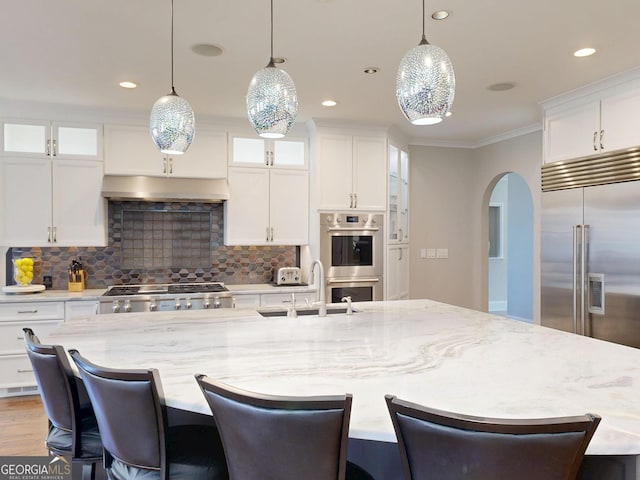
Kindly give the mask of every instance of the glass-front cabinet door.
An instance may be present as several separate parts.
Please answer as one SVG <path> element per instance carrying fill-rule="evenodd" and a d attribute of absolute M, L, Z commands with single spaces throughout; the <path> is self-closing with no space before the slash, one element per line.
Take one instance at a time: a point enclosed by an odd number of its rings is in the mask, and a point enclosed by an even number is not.
<path fill-rule="evenodd" d="M 388 225 L 387 229 L 388 241 L 395 243 L 403 243 L 408 242 L 409 238 L 409 157 L 407 152 L 393 145 L 389 145 L 388 184 Z"/>
<path fill-rule="evenodd" d="M 230 148 L 231 152 L 230 163 L 235 166 L 270 167 L 278 167 L 307 169 L 307 145 L 306 140 L 290 138 L 279 140 L 266 140 L 259 138 L 252 138 L 236 136 L 231 136 L 230 141 Z"/>
<path fill-rule="evenodd" d="M 398 156 L 399 150 L 395 146 L 391 145 L 389 147 L 389 163 L 388 186 L 388 223 L 388 240 L 393 241 L 398 241 L 399 223 L 399 203 L 400 199 L 399 192 L 399 165 Z"/>

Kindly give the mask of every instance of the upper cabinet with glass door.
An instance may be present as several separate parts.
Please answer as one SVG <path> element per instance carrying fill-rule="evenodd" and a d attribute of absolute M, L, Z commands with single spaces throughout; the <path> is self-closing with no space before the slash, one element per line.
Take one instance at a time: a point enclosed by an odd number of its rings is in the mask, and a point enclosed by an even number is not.
<path fill-rule="evenodd" d="M 103 134 L 101 125 L 91 124 L 80 124 L 49 122 L 23 122 L 5 121 L 2 125 L 2 155 L 16 157 L 22 156 L 73 159 L 102 160 L 103 156 L 102 151 Z"/>
<path fill-rule="evenodd" d="M 258 167 L 269 167 L 293 169 L 308 169 L 307 152 L 307 140 L 300 138 L 295 138 L 289 137 L 277 140 L 267 140 L 263 139 L 230 135 L 229 139 L 230 145 L 229 165 L 237 166 Z"/>
<path fill-rule="evenodd" d="M 393 145 L 389 145 L 389 152 L 388 179 L 388 241 L 391 243 L 404 243 L 409 242 L 409 157 L 407 152 Z"/>

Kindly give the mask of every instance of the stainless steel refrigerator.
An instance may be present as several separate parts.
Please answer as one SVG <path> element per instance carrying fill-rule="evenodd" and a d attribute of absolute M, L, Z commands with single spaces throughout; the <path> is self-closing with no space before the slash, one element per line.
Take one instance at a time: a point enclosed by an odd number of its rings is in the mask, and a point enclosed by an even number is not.
<path fill-rule="evenodd" d="M 546 326 L 640 348 L 640 181 L 626 181 L 619 183 L 588 185 L 596 180 L 584 178 L 576 183 L 575 166 L 570 166 L 561 189 L 544 191 L 545 168 L 543 166 L 543 182 L 541 228 L 541 323 Z M 575 189 L 575 183 L 586 184 Z"/>

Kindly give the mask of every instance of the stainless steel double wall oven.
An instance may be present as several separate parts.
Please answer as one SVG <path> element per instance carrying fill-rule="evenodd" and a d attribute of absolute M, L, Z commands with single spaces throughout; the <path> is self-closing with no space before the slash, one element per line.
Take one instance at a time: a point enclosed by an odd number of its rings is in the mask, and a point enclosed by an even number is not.
<path fill-rule="evenodd" d="M 359 213 L 320 213 L 320 258 L 325 269 L 325 276 L 327 287 L 327 300 L 333 303 L 340 302 L 342 297 L 350 296 L 354 302 L 383 300 L 383 214 Z"/>

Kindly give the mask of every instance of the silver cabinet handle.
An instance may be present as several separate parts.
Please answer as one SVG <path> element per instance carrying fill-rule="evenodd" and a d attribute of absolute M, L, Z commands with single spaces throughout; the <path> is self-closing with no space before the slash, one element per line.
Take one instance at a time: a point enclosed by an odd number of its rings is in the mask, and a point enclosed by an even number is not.
<path fill-rule="evenodd" d="M 170 156 L 169 161 L 169 174 L 172 174 L 173 172 L 173 160 Z"/>
<path fill-rule="evenodd" d="M 17 336 L 17 340 L 24 340 L 24 337 L 22 336 Z"/>
<path fill-rule="evenodd" d="M 17 369 L 16 372 L 19 373 L 32 373 L 33 371 L 33 369 Z"/>
<path fill-rule="evenodd" d="M 47 156 L 51 156 L 51 141 L 52 140 L 48 139 L 46 141 L 46 154 Z"/>
<path fill-rule="evenodd" d="M 266 227 L 266 240 L 268 243 L 269 239 L 269 236 L 270 232 L 269 227 Z"/>
<path fill-rule="evenodd" d="M 354 208 L 358 208 L 357 207 L 358 200 L 357 193 L 354 193 Z"/>
<path fill-rule="evenodd" d="M 57 227 L 53 226 L 55 227 L 52 227 L 53 237 L 53 243 L 57 243 Z"/>
<path fill-rule="evenodd" d="M 167 159 L 165 156 L 163 159 L 163 174 L 166 174 L 167 172 Z"/>
<path fill-rule="evenodd" d="M 57 156 L 57 142 L 54 138 L 52 141 L 52 156 Z"/>
<path fill-rule="evenodd" d="M 349 194 L 350 198 L 350 203 L 349 208 L 354 208 L 353 197 L 353 193 L 351 193 Z"/>
<path fill-rule="evenodd" d="M 270 241 L 273 242 L 273 227 L 271 227 L 270 232 Z"/>
<path fill-rule="evenodd" d="M 403 238 L 403 231 L 400 227 L 400 229 L 398 229 L 398 240 L 402 240 Z"/>
<path fill-rule="evenodd" d="M 273 166 L 274 166 L 274 151 L 271 151 L 270 154 L 271 156 L 271 160 L 270 165 Z"/>
<path fill-rule="evenodd" d="M 50 243 L 51 243 L 51 227 L 49 227 L 51 226 L 47 227 L 47 242 Z"/>
<path fill-rule="evenodd" d="M 581 335 L 587 336 L 588 334 L 586 323 L 586 305 L 585 303 L 586 299 L 587 279 L 587 271 L 586 273 L 587 266 L 589 234 L 589 224 L 582 224 L 581 269 L 581 299 L 580 297 L 581 305 Z"/>
<path fill-rule="evenodd" d="M 403 255 L 403 251 L 402 248 L 400 248 L 398 249 L 399 253 L 399 257 L 398 259 L 399 261 L 402 260 Z"/>
<path fill-rule="evenodd" d="M 264 164 L 267 166 L 269 166 L 269 151 L 267 150 L 265 150 L 264 155 Z"/>
<path fill-rule="evenodd" d="M 38 309 L 32 309 L 30 310 L 19 310 L 18 309 L 17 314 L 33 314 L 38 313 Z"/>
<path fill-rule="evenodd" d="M 603 142 L 604 130 L 603 128 L 601 131 L 600 129 L 600 134 L 599 138 L 600 148 L 602 150 L 604 150 Z"/>
<path fill-rule="evenodd" d="M 573 243 L 572 255 L 573 267 L 572 279 L 573 281 L 572 289 L 573 317 L 573 333 L 578 333 L 577 326 L 577 306 L 578 308 L 577 299 L 577 293 L 578 263 L 578 245 L 577 241 L 578 235 L 578 231 L 582 229 L 580 225 L 572 225 Z"/>
<path fill-rule="evenodd" d="M 598 149 L 596 143 L 596 141 L 598 133 L 597 131 L 594 131 L 593 136 L 593 147 L 594 151 L 597 151 Z"/>

